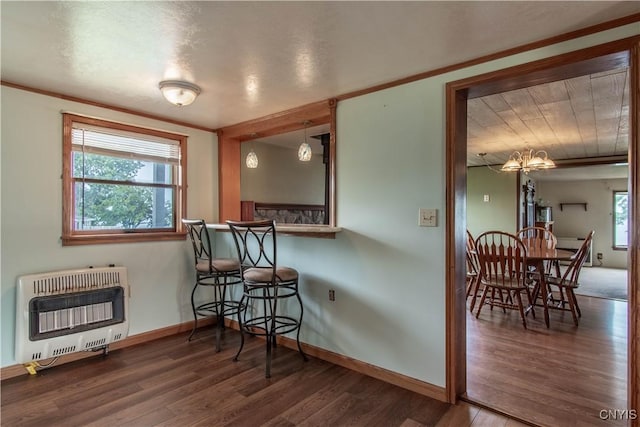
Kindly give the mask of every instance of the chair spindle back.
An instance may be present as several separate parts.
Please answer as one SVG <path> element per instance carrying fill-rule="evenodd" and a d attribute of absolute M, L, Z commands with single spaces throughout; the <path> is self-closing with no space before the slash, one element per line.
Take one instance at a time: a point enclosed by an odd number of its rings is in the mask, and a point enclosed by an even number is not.
<path fill-rule="evenodd" d="M 551 231 L 541 227 L 527 227 L 518 231 L 517 236 L 524 244 L 527 247 L 537 247 L 543 249 L 555 249 L 557 243 L 557 239 Z"/>
<path fill-rule="evenodd" d="M 575 257 L 567 268 L 562 277 L 562 281 L 578 283 L 579 274 L 583 266 L 586 261 L 590 248 L 592 239 L 593 239 L 594 231 L 592 230 L 585 239 L 583 243 L 577 253 Z"/>
<path fill-rule="evenodd" d="M 527 271 L 527 263 L 526 248 L 520 239 L 514 235 L 508 233 L 497 231 L 490 231 L 482 234 L 475 240 L 475 246 L 481 275 L 487 281 L 505 284 L 516 281 L 524 283 Z"/>

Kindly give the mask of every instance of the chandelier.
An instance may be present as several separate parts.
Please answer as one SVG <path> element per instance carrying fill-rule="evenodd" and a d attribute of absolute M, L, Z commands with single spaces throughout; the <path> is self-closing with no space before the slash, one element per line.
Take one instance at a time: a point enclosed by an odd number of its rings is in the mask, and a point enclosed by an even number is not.
<path fill-rule="evenodd" d="M 502 171 L 517 171 L 521 170 L 526 174 L 530 171 L 545 169 L 555 168 L 556 164 L 549 158 L 547 153 L 543 150 L 536 151 L 529 149 L 522 152 L 516 151 L 512 153 L 508 161 L 501 168 Z"/>

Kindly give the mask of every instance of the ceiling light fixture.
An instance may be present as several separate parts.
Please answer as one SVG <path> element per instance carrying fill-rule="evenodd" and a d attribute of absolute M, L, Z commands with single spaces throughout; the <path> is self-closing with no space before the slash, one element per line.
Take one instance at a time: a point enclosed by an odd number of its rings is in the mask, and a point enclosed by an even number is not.
<path fill-rule="evenodd" d="M 185 106 L 191 104 L 196 98 L 200 94 L 201 90 L 197 85 L 188 82 L 175 80 L 166 80 L 159 83 L 159 87 L 164 97 L 171 103 L 178 106 Z"/>
<path fill-rule="evenodd" d="M 304 130 L 304 141 L 300 145 L 298 151 L 298 158 L 300 161 L 307 162 L 311 160 L 312 156 L 312 151 L 311 147 L 307 142 L 307 126 L 312 122 L 308 121 L 304 121 L 303 123 L 305 127 Z"/>
<path fill-rule="evenodd" d="M 526 175 L 530 171 L 537 170 L 555 168 L 556 164 L 549 158 L 547 152 L 543 150 L 536 151 L 529 149 L 522 152 L 516 151 L 512 153 L 508 161 L 501 168 L 502 171 L 517 171 L 522 170 Z"/>
<path fill-rule="evenodd" d="M 258 158 L 256 154 L 253 149 L 252 147 L 250 151 L 246 156 L 245 163 L 247 167 L 253 169 L 258 167 Z M 250 136 L 253 138 L 257 137 L 257 133 L 252 133 Z"/>
<path fill-rule="evenodd" d="M 258 166 L 258 158 L 256 154 L 252 149 L 248 154 L 246 158 L 246 164 L 247 168 L 257 168 Z"/>

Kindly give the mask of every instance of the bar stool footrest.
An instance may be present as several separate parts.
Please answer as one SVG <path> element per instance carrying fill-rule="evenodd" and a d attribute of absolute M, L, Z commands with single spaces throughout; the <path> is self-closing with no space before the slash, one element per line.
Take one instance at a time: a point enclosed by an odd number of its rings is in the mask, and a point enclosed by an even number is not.
<path fill-rule="evenodd" d="M 244 320 L 242 327 L 245 333 L 256 336 L 266 336 L 281 335 L 298 330 L 300 326 L 300 322 L 295 318 L 288 316 L 279 315 L 275 317 L 275 319 L 270 316 L 261 316 Z M 270 332 L 266 330 L 264 325 L 266 321 L 269 324 L 275 321 L 274 329 Z"/>

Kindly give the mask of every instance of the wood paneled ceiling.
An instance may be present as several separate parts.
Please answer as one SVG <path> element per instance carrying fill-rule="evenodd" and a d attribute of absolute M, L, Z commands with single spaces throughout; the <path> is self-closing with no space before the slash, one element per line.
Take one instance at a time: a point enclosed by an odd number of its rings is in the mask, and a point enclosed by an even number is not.
<path fill-rule="evenodd" d="M 488 164 L 502 165 L 514 151 L 521 151 L 525 149 L 545 150 L 554 161 L 558 160 L 627 155 L 629 140 L 629 76 L 628 68 L 617 69 L 481 97 L 468 100 L 467 144 L 467 162 L 469 166 L 485 165 L 485 161 L 477 154 L 486 153 L 484 158 Z"/>

